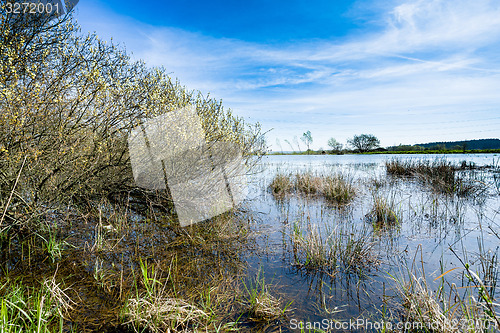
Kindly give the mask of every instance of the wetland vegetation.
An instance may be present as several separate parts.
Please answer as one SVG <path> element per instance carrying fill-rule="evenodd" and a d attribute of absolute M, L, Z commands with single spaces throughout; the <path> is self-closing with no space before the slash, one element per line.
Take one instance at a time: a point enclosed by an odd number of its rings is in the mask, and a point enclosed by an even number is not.
<path fill-rule="evenodd" d="M 387 323 L 381 327 L 356 326 L 358 331 L 454 332 L 498 331 L 500 315 L 497 287 L 499 275 L 498 255 L 500 240 L 500 169 L 496 155 L 451 155 L 441 158 L 406 156 L 395 159 L 388 155 L 262 156 L 266 147 L 259 125 L 248 124 L 225 109 L 220 102 L 188 90 L 166 74 L 166 70 L 131 61 L 125 51 L 94 36 L 82 36 L 74 20 L 67 16 L 54 22 L 40 16 L 30 22 L 3 14 L 1 26 L 0 174 L 0 332 L 222 332 L 350 331 L 343 325 L 350 321 Z M 209 141 L 229 141 L 245 146 L 245 162 L 249 169 L 249 194 L 243 205 L 207 221 L 181 228 L 174 214 L 170 193 L 135 187 L 126 144 L 127 133 L 142 120 L 191 104 L 195 106 Z M 412 327 L 395 327 L 402 322 L 412 323 Z"/>

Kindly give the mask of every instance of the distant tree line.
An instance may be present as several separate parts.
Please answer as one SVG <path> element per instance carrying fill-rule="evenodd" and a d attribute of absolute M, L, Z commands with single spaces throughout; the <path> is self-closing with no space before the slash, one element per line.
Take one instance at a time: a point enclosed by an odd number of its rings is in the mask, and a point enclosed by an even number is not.
<path fill-rule="evenodd" d="M 439 150 L 443 151 L 448 150 L 460 150 L 464 151 L 469 150 L 500 149 L 500 139 L 479 139 L 477 140 L 454 141 L 448 142 L 434 142 L 422 144 L 409 145 L 405 145 L 391 146 L 386 149 L 389 151 L 420 151 Z"/>
<path fill-rule="evenodd" d="M 444 151 L 461 151 L 463 152 L 473 150 L 491 150 L 500 149 L 500 139 L 485 139 L 445 142 L 435 142 L 422 144 L 390 146 L 386 148 L 381 147 L 379 139 L 374 134 L 363 134 L 355 135 L 347 140 L 346 146 L 339 142 L 333 137 L 328 140 L 327 144 L 330 149 L 329 151 L 320 150 L 314 151 L 310 149 L 310 145 L 313 141 L 311 132 L 307 130 L 300 139 L 307 145 L 307 154 L 331 153 L 332 154 L 379 152 L 421 152 Z M 285 140 L 289 145 L 293 152 L 297 153 L 293 145 L 287 140 Z M 297 136 L 294 140 L 300 152 L 302 152 L 298 143 Z M 283 150 L 278 140 L 276 141 L 283 152 Z"/>

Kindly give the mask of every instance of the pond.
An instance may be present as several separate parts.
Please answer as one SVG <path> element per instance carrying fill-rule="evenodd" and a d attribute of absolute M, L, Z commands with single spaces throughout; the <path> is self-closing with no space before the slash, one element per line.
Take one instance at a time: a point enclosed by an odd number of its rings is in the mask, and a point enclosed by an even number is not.
<path fill-rule="evenodd" d="M 274 155 L 264 157 L 261 164 L 263 172 L 254 176 L 248 202 L 250 209 L 260 216 L 258 243 L 261 251 L 248 258 L 251 274 L 262 274 L 282 298 L 293 302 L 290 306 L 294 311 L 286 317 L 289 322 L 284 328 L 298 328 L 297 323 L 333 321 L 344 322 L 351 320 L 388 320 L 390 311 L 392 317 L 401 310 L 403 301 L 397 288 L 412 275 L 426 281 L 425 286 L 434 292 L 442 285 L 445 277 L 446 283 L 461 286 L 465 284 L 464 264 L 469 264 L 472 271 L 487 276 L 491 287 L 498 280 L 498 264 L 496 260 L 500 243 L 500 199 L 495 174 L 498 170 L 498 156 L 489 154 L 419 155 L 381 155 Z M 360 274 L 341 270 L 333 274 L 321 269 L 307 269 L 307 262 L 298 265 L 294 246 L 296 233 L 299 228 L 302 238 L 316 232 L 317 236 L 308 239 L 330 247 L 332 235 L 363 237 L 370 246 L 370 253 L 376 260 Z M 471 165 L 460 173 L 472 182 L 485 184 L 481 194 L 462 196 L 439 193 L 410 177 L 395 177 L 387 174 L 385 163 L 396 158 L 401 161 L 443 161 L 455 165 Z M 341 174 L 352 182 L 356 189 L 356 196 L 350 204 L 340 206 L 332 205 L 317 196 L 292 194 L 280 199 L 271 194 L 270 185 L 276 174 L 291 174 L 292 178 L 297 173 L 309 173 L 315 175 Z M 369 218 L 375 201 L 380 199 L 388 204 L 398 217 L 396 225 L 380 227 Z M 455 270 L 436 280 L 442 273 L 455 268 Z M 496 288 L 490 288 L 493 298 Z"/>
<path fill-rule="evenodd" d="M 500 167 L 497 154 L 461 155 L 298 155 L 264 156 L 248 178 L 249 194 L 241 206 L 206 221 L 182 228 L 171 213 L 159 209 L 154 196 L 143 211 L 130 193 L 115 202 L 108 198 L 95 203 L 83 213 L 75 209 L 48 211 L 38 217 L 39 226 L 35 233 L 20 229 L 18 237 L 2 238 L 0 295 L 2 306 L 0 317 L 6 331 L 107 332 L 218 332 L 235 331 L 268 332 L 428 331 L 445 332 L 482 332 L 487 322 L 500 326 L 497 286 L 499 275 L 498 257 L 500 242 Z M 437 329 L 389 326 L 402 323 L 439 324 Z M 498 332 L 492 324 L 486 332 Z"/>

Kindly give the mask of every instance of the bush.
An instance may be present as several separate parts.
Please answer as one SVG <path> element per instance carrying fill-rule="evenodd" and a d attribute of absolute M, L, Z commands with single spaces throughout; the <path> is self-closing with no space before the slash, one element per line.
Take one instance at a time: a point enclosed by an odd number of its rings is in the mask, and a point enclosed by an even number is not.
<path fill-rule="evenodd" d="M 75 205 L 87 207 L 92 206 L 103 196 L 118 203 L 121 199 L 131 199 L 147 207 L 149 202 L 154 202 L 155 207 L 168 212 L 171 206 L 169 193 L 145 191 L 135 186 L 129 160 L 127 140 L 130 130 L 144 120 L 189 105 L 195 106 L 203 124 L 207 141 L 226 141 L 241 144 L 247 161 L 263 151 L 265 143 L 258 124 L 250 125 L 223 108 L 222 103 L 186 89 L 168 76 L 164 68 L 149 68 L 142 62 L 132 62 L 125 51 L 92 35 L 81 35 L 75 21 L 68 16 L 52 21 L 34 15 L 28 20 L 3 13 L 0 24 L 0 156 L 0 206 L 5 213 L 0 220 L 0 225 L 6 224 L 11 231 L 36 220 L 38 216 L 49 210 Z"/>

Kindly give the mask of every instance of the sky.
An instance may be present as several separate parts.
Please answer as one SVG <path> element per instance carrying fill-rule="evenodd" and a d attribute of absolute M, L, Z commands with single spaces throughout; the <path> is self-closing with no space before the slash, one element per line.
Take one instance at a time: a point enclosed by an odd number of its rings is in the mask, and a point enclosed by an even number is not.
<path fill-rule="evenodd" d="M 162 66 L 189 89 L 197 90 L 223 101 L 223 105 L 250 122 L 260 122 L 267 133 L 267 142 L 272 150 L 304 150 L 305 144 L 299 139 L 305 131 L 311 131 L 313 140 L 312 149 L 328 149 L 327 140 L 332 137 L 342 144 L 357 134 L 372 134 L 379 138 L 382 146 L 500 137 L 500 1 L 496 0 L 317 0 L 274 0 L 151 1 L 111 0 L 80 0 L 75 9 L 75 16 L 84 32 L 96 32 L 98 36 L 124 46 L 134 59 L 141 59 L 151 66 Z"/>

